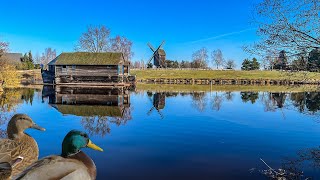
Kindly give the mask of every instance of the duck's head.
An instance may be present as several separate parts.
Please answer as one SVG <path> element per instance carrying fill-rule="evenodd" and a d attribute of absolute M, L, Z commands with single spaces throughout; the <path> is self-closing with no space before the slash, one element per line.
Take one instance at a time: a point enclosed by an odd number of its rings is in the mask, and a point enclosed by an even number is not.
<path fill-rule="evenodd" d="M 11 138 L 19 138 L 19 136 L 23 134 L 24 130 L 31 128 L 36 129 L 41 131 L 45 131 L 45 129 L 37 125 L 28 115 L 24 114 L 15 114 L 11 119 L 8 124 L 7 131 L 8 137 Z"/>
<path fill-rule="evenodd" d="M 62 144 L 62 154 L 60 154 L 64 157 L 67 157 L 75 154 L 79 152 L 81 148 L 83 148 L 87 147 L 95 150 L 102 151 L 103 151 L 103 149 L 94 144 L 89 138 L 87 134 L 84 132 L 82 132 L 77 130 L 73 130 L 69 132 L 65 137 Z"/>

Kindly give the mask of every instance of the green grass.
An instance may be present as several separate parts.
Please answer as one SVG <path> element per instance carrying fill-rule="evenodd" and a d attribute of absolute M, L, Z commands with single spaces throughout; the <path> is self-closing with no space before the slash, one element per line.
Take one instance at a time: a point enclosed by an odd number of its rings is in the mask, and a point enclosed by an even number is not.
<path fill-rule="evenodd" d="M 209 85 L 192 85 L 162 84 L 148 84 L 138 83 L 136 86 L 136 90 L 139 91 L 146 91 L 167 92 L 197 92 L 202 91 L 206 92 L 211 91 L 220 91 L 229 92 L 240 91 L 261 92 L 267 92 L 265 91 L 272 92 L 309 92 L 320 91 L 319 87 L 314 85 L 292 86 L 256 86 L 250 85 L 252 86 L 240 85 L 213 85 L 212 87 Z"/>
<path fill-rule="evenodd" d="M 320 73 L 308 72 L 292 72 L 270 71 L 236 71 L 230 70 L 232 71 L 222 70 L 170 70 L 166 69 L 156 70 L 151 70 L 131 70 L 131 74 L 137 76 L 137 80 L 142 80 L 160 78 L 172 78 L 192 79 L 190 78 L 197 79 L 249 79 L 253 80 L 255 79 L 276 80 L 285 80 L 316 81 L 320 80 Z"/>

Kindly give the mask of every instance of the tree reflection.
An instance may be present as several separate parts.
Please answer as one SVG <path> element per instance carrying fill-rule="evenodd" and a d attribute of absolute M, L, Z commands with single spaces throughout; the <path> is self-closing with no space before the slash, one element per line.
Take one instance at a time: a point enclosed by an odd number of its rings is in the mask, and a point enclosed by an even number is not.
<path fill-rule="evenodd" d="M 242 101 L 246 103 L 250 101 L 253 105 L 259 97 L 259 93 L 255 92 L 240 92 L 241 97 Z"/>
<path fill-rule="evenodd" d="M 21 96 L 22 101 L 23 100 L 28 104 L 30 103 L 32 105 L 34 97 L 35 90 L 30 88 L 26 89 L 21 90 L 23 91 L 23 92 Z"/>
<path fill-rule="evenodd" d="M 32 102 L 34 97 L 34 89 L 29 89 L 18 88 L 14 89 L 5 89 L 5 91 L 0 94 L 0 126 L 4 125 L 4 124 L 8 123 L 8 122 L 10 118 L 16 110 L 19 104 L 22 104 L 23 102 L 30 103 L 32 106 Z M 6 130 L 4 129 L 0 129 L 0 136 L 1 138 L 6 137 Z"/>
<path fill-rule="evenodd" d="M 180 94 L 177 92 L 166 92 L 165 95 L 167 97 L 176 97 Z"/>
<path fill-rule="evenodd" d="M 234 95 L 234 93 L 232 92 L 225 92 L 224 95 L 227 101 L 233 101 Z"/>
<path fill-rule="evenodd" d="M 292 157 L 283 159 L 282 162 L 281 168 L 277 169 L 278 170 L 272 169 L 270 169 L 261 171 L 262 173 L 263 174 L 270 178 L 275 179 L 293 179 L 297 180 L 308 179 L 313 179 L 312 177 L 308 177 L 308 175 L 304 174 L 304 169 L 310 167 L 313 169 L 319 169 L 320 167 L 320 147 L 315 147 L 317 148 L 309 148 L 301 150 L 296 153 L 296 157 Z"/>
<path fill-rule="evenodd" d="M 110 129 L 111 124 L 114 124 L 118 126 L 125 125 L 127 122 L 128 121 L 132 119 L 131 108 L 129 107 L 123 110 L 121 117 L 103 116 L 86 116 L 82 117 L 81 122 L 82 125 L 90 135 L 98 135 L 102 136 L 102 137 L 111 132 L 111 127 Z"/>
<path fill-rule="evenodd" d="M 269 93 L 263 92 L 265 93 L 262 93 L 261 97 L 261 101 L 264 107 L 264 111 L 267 112 L 273 112 L 277 110 L 275 109 L 277 109 L 272 100 L 270 93 Z"/>
<path fill-rule="evenodd" d="M 82 117 L 81 123 L 84 128 L 88 133 L 90 135 L 97 135 L 105 136 L 108 132 L 108 134 L 110 133 L 110 129 L 109 124 L 111 123 L 107 120 L 109 120 L 107 116 L 94 116 L 92 117 Z"/>
<path fill-rule="evenodd" d="M 271 98 L 274 102 L 278 108 L 283 108 L 286 100 L 286 94 L 284 93 L 270 93 Z"/>
<path fill-rule="evenodd" d="M 292 93 L 290 96 L 290 98 L 294 107 L 296 107 L 300 113 L 304 113 L 312 115 L 316 115 L 319 113 L 317 113 L 320 109 L 320 93 L 318 92 L 300 92 L 298 93 Z"/>
<path fill-rule="evenodd" d="M 205 110 L 206 106 L 206 100 L 207 102 L 206 94 L 203 92 L 195 92 L 191 94 L 192 98 L 192 103 L 193 107 L 195 107 L 198 111 L 203 112 Z"/>
<path fill-rule="evenodd" d="M 217 92 L 216 92 L 211 102 L 212 106 L 212 109 L 216 111 L 219 111 L 221 109 L 223 100 L 223 96 L 218 94 Z"/>
<path fill-rule="evenodd" d="M 294 107 L 296 107 L 300 113 L 303 113 L 305 111 L 306 107 L 305 108 L 306 104 L 305 97 L 305 92 L 301 92 L 297 93 L 292 93 L 290 96 L 290 98 L 293 103 L 292 103 Z"/>

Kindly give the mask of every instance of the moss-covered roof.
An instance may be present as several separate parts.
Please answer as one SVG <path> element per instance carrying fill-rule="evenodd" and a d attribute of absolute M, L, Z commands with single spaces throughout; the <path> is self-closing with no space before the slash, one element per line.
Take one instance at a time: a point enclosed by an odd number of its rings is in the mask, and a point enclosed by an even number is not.
<path fill-rule="evenodd" d="M 66 105 L 57 104 L 53 105 L 53 107 L 63 114 L 66 114 L 80 116 L 101 116 L 118 117 L 122 117 L 122 108 L 118 106 L 100 106 L 80 105 Z"/>
<path fill-rule="evenodd" d="M 7 53 L 3 54 L 0 58 L 0 60 L 5 60 L 11 64 L 16 64 L 14 65 L 21 63 L 21 57 L 23 56 L 22 53 Z"/>
<path fill-rule="evenodd" d="M 62 53 L 49 63 L 49 65 L 115 65 L 122 64 L 124 63 L 124 59 L 122 53 L 105 52 L 101 53 L 83 52 L 75 52 L 71 53 Z"/>

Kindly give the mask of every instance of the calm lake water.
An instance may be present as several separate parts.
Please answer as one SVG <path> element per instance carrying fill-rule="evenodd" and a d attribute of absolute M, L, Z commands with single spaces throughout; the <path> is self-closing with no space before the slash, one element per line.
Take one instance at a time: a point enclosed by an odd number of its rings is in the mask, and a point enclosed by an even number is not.
<path fill-rule="evenodd" d="M 141 180 L 172 179 L 268 179 L 260 171 L 269 169 L 260 159 L 261 158 L 274 169 L 282 168 L 296 172 L 303 172 L 304 178 L 309 177 L 320 180 L 320 93 L 314 92 L 285 93 L 255 92 L 166 92 L 166 88 L 159 92 L 144 90 L 107 89 L 103 88 L 51 87 L 46 87 L 42 89 L 27 89 L 7 90 L 1 96 L 1 130 L 5 131 L 8 119 L 15 113 L 26 113 L 38 124 L 46 128 L 46 132 L 41 132 L 34 130 L 26 130 L 38 143 L 40 151 L 40 158 L 52 154 L 61 154 L 61 143 L 66 133 L 73 129 L 83 130 L 89 134 L 92 141 L 104 149 L 104 153 L 88 149 L 83 149 L 95 162 L 98 172 L 97 179 L 119 180 L 137 179 Z"/>

